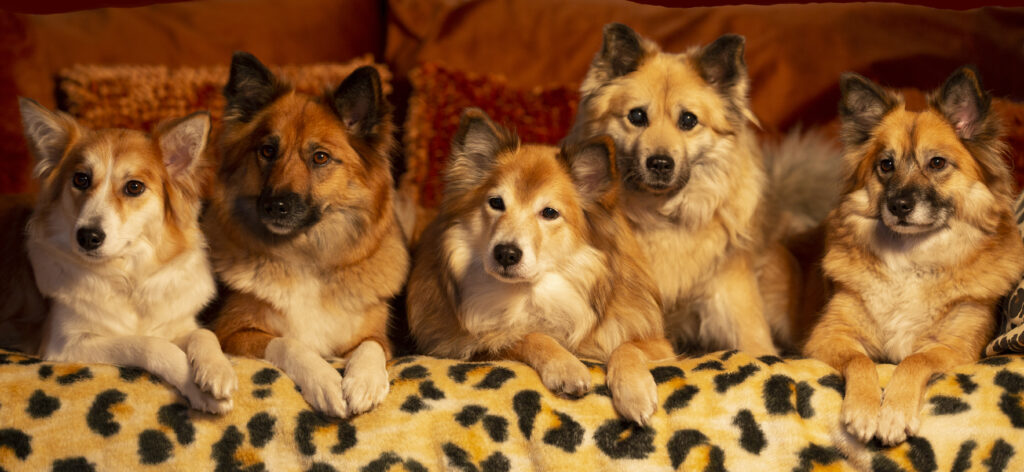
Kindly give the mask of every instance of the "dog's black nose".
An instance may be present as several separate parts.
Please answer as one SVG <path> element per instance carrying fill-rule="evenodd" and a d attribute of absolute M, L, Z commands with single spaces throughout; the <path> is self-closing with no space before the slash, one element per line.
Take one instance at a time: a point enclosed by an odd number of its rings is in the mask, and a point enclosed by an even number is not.
<path fill-rule="evenodd" d="M 494 248 L 494 252 L 493 254 L 496 261 L 502 266 L 506 268 L 510 267 L 516 264 L 521 260 L 522 252 L 520 248 L 512 244 L 499 244 Z"/>
<path fill-rule="evenodd" d="M 674 168 L 674 160 L 668 156 L 662 155 L 656 155 L 649 157 L 646 161 L 646 165 L 647 169 L 656 174 L 661 175 L 666 175 L 671 173 Z"/>
<path fill-rule="evenodd" d="M 76 237 L 79 246 L 86 250 L 94 250 L 101 246 L 105 239 L 105 233 L 101 230 L 97 228 L 92 228 L 84 227 L 77 230 Z"/>
<path fill-rule="evenodd" d="M 304 211 L 305 207 L 300 196 L 295 193 L 286 193 L 288 194 L 273 195 L 265 194 L 260 197 L 260 203 L 264 216 L 274 219 L 285 218 L 299 212 Z"/>
<path fill-rule="evenodd" d="M 905 217 L 913 211 L 915 206 L 915 199 L 910 195 L 900 195 L 896 197 L 888 199 L 888 209 L 894 216 L 901 217 Z"/>

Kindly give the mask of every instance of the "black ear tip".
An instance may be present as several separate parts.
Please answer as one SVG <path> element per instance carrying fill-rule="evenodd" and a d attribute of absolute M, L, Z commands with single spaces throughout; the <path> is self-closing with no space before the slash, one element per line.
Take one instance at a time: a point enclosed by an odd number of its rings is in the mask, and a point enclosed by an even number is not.
<path fill-rule="evenodd" d="M 477 107 L 468 107 L 463 109 L 461 113 L 460 120 L 462 124 L 467 124 L 472 121 L 481 120 L 489 120 L 489 116 L 481 109 Z"/>
<path fill-rule="evenodd" d="M 245 51 L 235 51 L 232 55 L 231 67 L 233 69 L 237 67 L 261 67 L 264 65 L 252 54 Z"/>
<path fill-rule="evenodd" d="M 635 35 L 635 31 L 631 28 L 623 23 L 614 22 L 608 24 L 604 26 L 603 30 L 604 36 L 630 36 Z"/>

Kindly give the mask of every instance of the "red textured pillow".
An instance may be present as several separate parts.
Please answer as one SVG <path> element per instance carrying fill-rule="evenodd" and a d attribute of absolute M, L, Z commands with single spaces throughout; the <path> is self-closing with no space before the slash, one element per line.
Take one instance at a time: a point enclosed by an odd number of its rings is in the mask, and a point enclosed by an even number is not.
<path fill-rule="evenodd" d="M 197 110 L 209 110 L 217 130 L 226 103 L 221 91 L 228 78 L 229 66 L 225 64 L 216 66 L 168 68 L 164 66 L 140 66 L 120 65 L 114 66 L 82 65 L 62 70 L 58 78 L 58 86 L 61 96 L 60 106 L 86 126 L 94 128 L 107 128 L 118 127 L 143 130 L 149 130 L 163 120 L 184 116 Z M 315 94 L 337 86 L 347 75 L 357 68 L 366 65 L 373 65 L 380 73 L 385 94 L 391 94 L 391 75 L 385 66 L 373 63 L 372 56 L 367 55 L 342 64 L 317 64 L 271 67 L 274 72 L 288 80 L 299 91 Z"/>
<path fill-rule="evenodd" d="M 403 142 L 407 166 L 401 185 L 419 196 L 419 204 L 430 209 L 440 204 L 442 187 L 440 176 L 448 157 L 452 138 L 457 130 L 461 110 L 467 107 L 479 107 L 498 123 L 516 130 L 523 142 L 556 144 L 567 135 L 574 119 L 578 101 L 577 85 L 556 86 L 526 90 L 510 87 L 504 77 L 499 75 L 485 75 L 450 69 L 437 64 L 427 63 L 412 71 L 409 76 L 413 89 L 404 130 Z"/>

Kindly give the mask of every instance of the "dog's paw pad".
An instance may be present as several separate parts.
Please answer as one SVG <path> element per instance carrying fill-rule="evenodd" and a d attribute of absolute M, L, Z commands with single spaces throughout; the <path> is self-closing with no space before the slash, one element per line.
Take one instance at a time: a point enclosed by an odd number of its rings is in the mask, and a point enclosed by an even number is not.
<path fill-rule="evenodd" d="M 370 410 L 382 402 L 386 397 L 389 390 L 389 384 L 386 370 L 382 369 L 378 372 L 369 372 L 369 368 L 361 371 L 351 373 L 347 372 L 342 382 L 341 386 L 348 404 L 348 415 L 357 415 Z"/>
<path fill-rule="evenodd" d="M 226 359 L 221 362 L 210 362 L 195 366 L 195 381 L 201 390 L 210 394 L 219 399 L 229 399 L 238 388 L 238 383 L 237 374 Z"/>
<path fill-rule="evenodd" d="M 656 383 L 650 373 L 646 370 L 642 372 L 646 376 L 622 376 L 609 380 L 609 386 L 616 411 L 622 416 L 641 425 L 647 425 L 657 409 L 658 399 Z"/>
<path fill-rule="evenodd" d="M 848 432 L 862 442 L 867 442 L 877 433 L 879 418 L 878 407 L 873 407 L 866 405 L 855 405 L 848 401 L 844 401 L 842 408 L 841 416 L 843 425 Z"/>
<path fill-rule="evenodd" d="M 548 362 L 539 374 L 545 386 L 553 392 L 573 396 L 582 396 L 591 390 L 591 374 L 585 365 L 576 358 L 570 361 L 560 362 Z"/>
<path fill-rule="evenodd" d="M 899 444 L 905 441 L 909 435 L 914 435 L 919 427 L 920 422 L 917 415 L 898 407 L 888 404 L 883 404 L 879 417 L 877 435 L 883 444 L 890 446 Z"/>

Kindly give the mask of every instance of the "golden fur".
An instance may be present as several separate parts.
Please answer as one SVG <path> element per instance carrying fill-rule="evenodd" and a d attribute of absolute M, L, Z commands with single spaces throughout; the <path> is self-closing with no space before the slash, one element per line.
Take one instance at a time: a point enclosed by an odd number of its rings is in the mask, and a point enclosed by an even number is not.
<path fill-rule="evenodd" d="M 580 109 L 568 142 L 575 142 L 605 133 L 614 139 L 617 150 L 616 166 L 623 183 L 621 205 L 639 239 L 661 294 L 668 336 L 685 348 L 740 349 L 757 354 L 776 354 L 772 331 L 783 345 L 791 345 L 798 334 L 794 325 L 799 277 L 794 259 L 777 241 L 789 231 L 777 222 L 783 213 L 764 204 L 769 185 L 763 160 L 752 126 L 757 124 L 747 99 L 749 84 L 743 59 L 744 38 L 727 34 L 706 47 L 693 48 L 681 54 L 667 53 L 623 24 L 606 25 L 603 42 L 582 85 Z M 772 237 L 767 236 L 764 220 L 773 222 Z"/>
<path fill-rule="evenodd" d="M 399 293 L 408 271 L 408 254 L 393 214 L 389 153 L 393 145 L 389 108 L 382 95 L 379 75 L 370 66 L 356 70 L 332 92 L 318 98 L 298 93 L 277 78 L 253 56 L 239 52 L 233 58 L 230 80 L 224 91 L 228 101 L 225 126 L 217 150 L 220 160 L 218 180 L 204 226 L 209 238 L 214 269 L 229 289 L 214 328 L 227 352 L 268 359 L 301 386 L 303 395 L 317 411 L 340 417 L 361 413 L 378 404 L 389 391 L 385 362 L 392 352 L 387 336 L 390 298 Z M 322 358 L 344 355 L 349 361 L 343 378 Z"/>
<path fill-rule="evenodd" d="M 989 109 L 990 97 L 983 91 L 976 70 L 965 66 L 952 74 L 943 87 L 931 94 L 927 110 L 908 110 L 900 96 L 850 72 L 842 77 L 841 117 L 847 175 L 842 201 L 829 217 L 824 271 L 836 289 L 819 324 L 814 328 L 804 353 L 822 360 L 839 370 L 846 379 L 846 393 L 842 408 L 842 425 L 861 442 L 877 436 L 885 445 L 898 444 L 917 431 L 923 394 L 932 375 L 976 360 L 993 334 L 997 301 L 1018 281 L 1024 266 L 1024 246 L 1011 214 L 1012 178 L 1003 158 L 997 117 Z M 874 362 L 889 362 L 898 364 L 884 393 L 880 388 Z"/>
<path fill-rule="evenodd" d="M 208 170 L 203 156 L 210 128 L 210 116 L 203 111 L 159 126 L 152 135 L 124 129 L 91 130 L 80 126 L 70 115 L 49 111 L 30 99 L 20 99 L 23 124 L 35 161 L 34 173 L 40 188 L 25 234 L 28 257 L 39 291 L 49 299 L 49 313 L 37 348 L 45 359 L 58 361 L 101 362 L 144 368 L 173 385 L 198 409 L 218 413 L 229 411 L 238 380 L 211 331 L 199 328 L 195 316 L 214 295 L 215 287 L 206 254 L 206 243 L 199 226 L 200 192 Z M 29 296 L 27 305 L 39 307 L 36 296 Z M 34 291 L 22 278 L 19 290 Z M 11 270 L 22 275 L 28 269 L 22 265 Z"/>
<path fill-rule="evenodd" d="M 617 204 L 618 183 L 612 162 L 613 148 L 607 137 L 560 149 L 550 146 L 520 144 L 516 136 L 493 122 L 479 109 L 465 111 L 445 174 L 445 193 L 439 214 L 425 231 L 417 247 L 408 291 L 409 326 L 419 348 L 427 354 L 464 359 L 515 359 L 535 367 L 546 387 L 556 392 L 581 395 L 590 389 L 590 374 L 576 355 L 608 362 L 609 386 L 616 409 L 625 417 L 644 424 L 657 409 L 657 391 L 646 361 L 670 357 L 673 350 L 664 338 L 656 287 L 643 265 L 639 249 Z"/>

